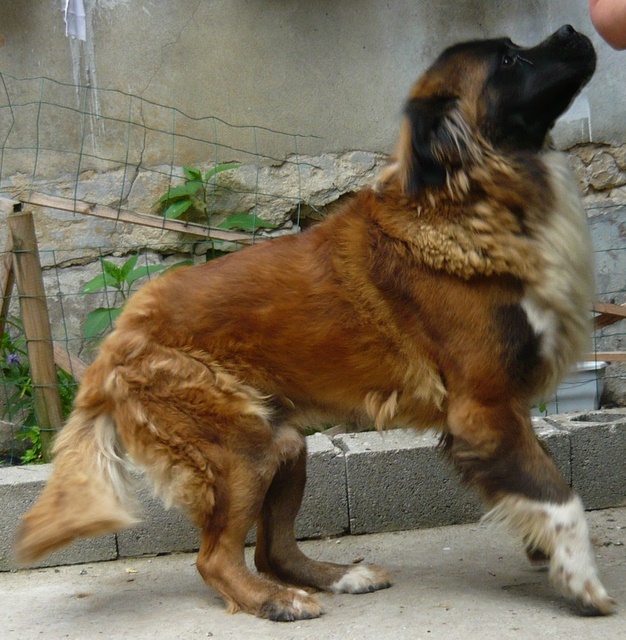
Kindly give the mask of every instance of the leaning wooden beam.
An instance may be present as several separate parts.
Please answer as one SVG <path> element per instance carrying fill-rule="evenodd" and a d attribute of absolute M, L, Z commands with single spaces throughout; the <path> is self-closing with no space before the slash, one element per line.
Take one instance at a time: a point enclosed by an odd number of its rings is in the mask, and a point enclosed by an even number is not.
<path fill-rule="evenodd" d="M 138 213 L 123 209 L 119 210 L 102 205 L 87 203 L 83 201 L 57 197 L 39 193 L 32 193 L 19 198 L 22 203 L 82 214 L 106 219 L 117 222 L 138 224 L 147 227 L 182 233 L 205 239 L 211 239 L 246 244 L 256 243 L 268 239 L 263 236 L 253 236 L 248 233 L 229 231 L 205 227 L 198 224 Z"/>
<path fill-rule="evenodd" d="M 9 233 L 6 242 L 5 247 L 0 264 L 0 292 L 2 296 L 2 303 L 0 307 L 0 336 L 2 336 L 5 329 L 5 321 L 8 316 L 12 293 L 15 282 L 12 259 L 12 241 Z M 22 203 L 4 198 L 0 198 L 0 212 L 4 217 L 21 210 Z"/>
<path fill-rule="evenodd" d="M 601 315 L 596 316 L 594 320 L 594 326 L 595 330 L 608 326 L 626 318 L 626 304 L 619 305 L 615 304 L 600 302 L 596 302 L 593 306 L 593 310 Z"/>
<path fill-rule="evenodd" d="M 53 349 L 54 361 L 57 366 L 72 375 L 72 376 L 76 382 L 81 382 L 88 367 L 88 365 L 78 358 L 70 353 L 66 348 L 55 342 L 53 345 Z"/>

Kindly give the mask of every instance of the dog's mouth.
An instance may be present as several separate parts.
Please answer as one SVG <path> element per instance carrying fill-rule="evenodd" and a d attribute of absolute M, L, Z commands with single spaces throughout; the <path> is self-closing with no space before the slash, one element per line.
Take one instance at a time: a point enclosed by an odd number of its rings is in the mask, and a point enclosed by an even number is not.
<path fill-rule="evenodd" d="M 564 25 L 540 44 L 535 47 L 525 50 L 524 54 L 530 63 L 534 63 L 533 58 L 548 55 L 572 69 L 578 77 L 582 87 L 593 75 L 596 65 L 596 54 L 593 46 L 589 38 L 575 30 L 571 25 Z"/>

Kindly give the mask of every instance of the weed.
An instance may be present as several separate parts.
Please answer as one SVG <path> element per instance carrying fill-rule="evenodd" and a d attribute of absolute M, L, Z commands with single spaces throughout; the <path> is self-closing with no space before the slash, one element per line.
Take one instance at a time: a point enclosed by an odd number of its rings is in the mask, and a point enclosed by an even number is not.
<path fill-rule="evenodd" d="M 209 226 L 211 219 L 209 200 L 217 190 L 216 176 L 223 172 L 237 168 L 239 165 L 235 163 L 223 163 L 217 165 L 203 174 L 201 170 L 195 167 L 185 166 L 183 169 L 185 180 L 183 184 L 171 188 L 156 201 L 155 206 L 164 207 L 163 214 L 165 218 L 178 218 L 190 210 L 195 210 L 201 214 Z M 254 232 L 258 229 L 274 229 L 276 226 L 249 213 L 236 213 L 231 215 L 218 225 L 218 228 L 248 232 Z"/>
<path fill-rule="evenodd" d="M 38 425 L 34 408 L 33 385 L 26 347 L 26 341 L 21 320 L 17 318 L 7 318 L 5 322 L 12 332 L 5 330 L 0 339 L 0 369 L 3 375 L 5 390 L 5 396 L 2 417 L 13 423 L 19 424 L 19 430 L 16 439 L 30 444 L 21 457 L 22 464 L 38 463 L 42 461 L 41 431 Z M 71 411 L 76 388 L 76 384 L 72 376 L 58 367 L 57 373 L 63 418 L 67 417 Z"/>
<path fill-rule="evenodd" d="M 171 266 L 163 265 L 144 265 L 136 267 L 140 255 L 135 255 L 130 258 L 120 267 L 105 259 L 101 259 L 102 273 L 86 283 L 83 288 L 82 293 L 89 294 L 110 289 L 115 295 L 113 299 L 119 301 L 121 298 L 121 303 L 105 307 L 100 307 L 87 314 L 83 328 L 84 335 L 88 339 L 93 339 L 99 336 L 113 325 L 114 320 L 121 314 L 125 303 L 131 293 L 132 288 L 135 282 L 147 276 L 161 272 L 180 266 L 192 264 L 190 260 L 181 261 Z"/>

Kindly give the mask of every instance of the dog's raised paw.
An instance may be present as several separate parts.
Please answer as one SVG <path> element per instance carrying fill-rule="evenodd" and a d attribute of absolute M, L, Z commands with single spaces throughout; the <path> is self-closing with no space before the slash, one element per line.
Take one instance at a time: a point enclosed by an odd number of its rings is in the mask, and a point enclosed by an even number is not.
<path fill-rule="evenodd" d="M 387 588 L 391 586 L 390 574 L 386 570 L 374 565 L 356 565 L 349 568 L 341 578 L 331 585 L 329 590 L 335 593 L 345 593 L 358 594 L 372 592 L 378 590 Z"/>
<path fill-rule="evenodd" d="M 613 613 L 617 605 L 616 601 L 609 595 L 601 584 L 597 581 L 587 581 L 584 586 L 583 593 L 577 600 L 580 613 L 587 616 L 600 616 L 609 615 Z"/>
<path fill-rule="evenodd" d="M 313 596 L 302 590 L 289 588 L 280 591 L 265 602 L 261 607 L 259 614 L 262 617 L 278 622 L 289 622 L 316 618 L 321 616 L 323 612 L 322 606 L 317 597 Z"/>

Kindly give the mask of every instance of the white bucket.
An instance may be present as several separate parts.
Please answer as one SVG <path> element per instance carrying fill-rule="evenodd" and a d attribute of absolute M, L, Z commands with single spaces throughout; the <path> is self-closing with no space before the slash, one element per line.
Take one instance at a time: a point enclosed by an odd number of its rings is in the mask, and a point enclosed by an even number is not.
<path fill-rule="evenodd" d="M 575 370 L 565 377 L 554 396 L 548 399 L 542 407 L 543 411 L 538 408 L 533 409 L 532 414 L 537 416 L 578 411 L 598 410 L 600 397 L 604 386 L 604 376 L 607 362 L 586 361 L 578 364 Z"/>

